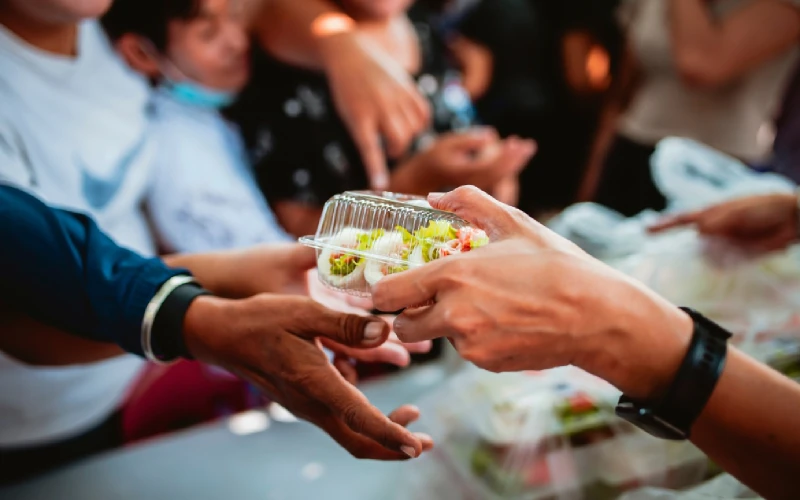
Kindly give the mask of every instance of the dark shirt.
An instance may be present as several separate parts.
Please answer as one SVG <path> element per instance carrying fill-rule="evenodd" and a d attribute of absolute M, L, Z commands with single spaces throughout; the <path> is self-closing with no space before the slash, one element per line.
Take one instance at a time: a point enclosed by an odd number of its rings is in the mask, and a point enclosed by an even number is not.
<path fill-rule="evenodd" d="M 0 302 L 37 320 L 91 340 L 114 343 L 133 354 L 142 355 L 141 330 L 145 309 L 160 287 L 173 276 L 189 274 L 185 270 L 171 269 L 157 258 L 148 259 L 117 245 L 86 215 L 51 208 L 24 191 L 5 185 L 0 186 Z"/>
<path fill-rule="evenodd" d="M 239 125 L 252 161 L 260 188 L 271 202 L 290 200 L 318 207 L 335 194 L 350 190 L 363 189 L 368 186 L 366 172 L 357 148 L 343 122 L 337 113 L 325 75 L 285 64 L 257 50 L 254 54 L 253 78 L 238 101 L 226 114 Z M 422 93 L 431 101 L 434 119 L 430 130 L 417 139 L 414 149 L 421 147 L 438 133 L 466 128 L 473 123 L 474 113 L 469 97 L 461 85 L 460 75 L 452 68 L 445 45 L 426 22 L 414 23 L 422 50 L 423 65 L 415 78 Z"/>
<path fill-rule="evenodd" d="M 774 153 L 771 168 L 775 171 L 789 177 L 796 183 L 800 183 L 800 65 L 796 71 L 795 75 L 787 89 L 783 104 L 781 113 L 776 123 L 777 129 L 774 145 Z"/>

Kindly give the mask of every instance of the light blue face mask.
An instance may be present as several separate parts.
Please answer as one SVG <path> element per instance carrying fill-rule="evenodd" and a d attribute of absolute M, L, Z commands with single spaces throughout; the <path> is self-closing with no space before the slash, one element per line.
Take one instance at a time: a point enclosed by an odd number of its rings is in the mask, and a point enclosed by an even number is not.
<path fill-rule="evenodd" d="M 238 94 L 231 91 L 222 91 L 211 89 L 200 84 L 190 81 L 173 81 L 166 78 L 163 86 L 167 93 L 176 101 L 188 105 L 208 109 L 220 109 L 228 106 L 234 103 Z"/>
<path fill-rule="evenodd" d="M 167 94 L 177 102 L 187 105 L 205 109 L 220 109 L 233 104 L 238 96 L 238 92 L 215 90 L 186 78 L 182 71 L 168 59 L 162 58 L 152 42 L 146 39 L 141 42 L 141 49 L 155 61 L 159 61 L 160 70 L 163 80 L 161 87 Z M 167 75 L 179 75 L 179 79 Z"/>

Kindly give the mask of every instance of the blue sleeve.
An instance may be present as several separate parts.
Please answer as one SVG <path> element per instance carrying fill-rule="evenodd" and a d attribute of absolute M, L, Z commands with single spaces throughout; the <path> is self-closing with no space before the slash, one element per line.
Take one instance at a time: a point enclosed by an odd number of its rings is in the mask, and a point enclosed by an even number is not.
<path fill-rule="evenodd" d="M 92 340 L 114 343 L 131 353 L 142 355 L 140 341 L 141 325 L 145 309 L 162 284 L 174 276 L 189 273 L 185 270 L 171 269 L 158 259 L 148 259 L 117 245 L 99 229 L 92 219 L 84 215 L 51 208 L 36 198 L 16 188 L 0 185 L 0 301 L 44 323 Z"/>

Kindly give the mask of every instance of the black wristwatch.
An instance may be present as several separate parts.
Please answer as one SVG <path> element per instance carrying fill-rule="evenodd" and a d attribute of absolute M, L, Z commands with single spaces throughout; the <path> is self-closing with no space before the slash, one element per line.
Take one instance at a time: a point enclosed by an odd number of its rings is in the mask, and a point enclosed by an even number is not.
<path fill-rule="evenodd" d="M 680 308 L 690 315 L 694 324 L 693 336 L 687 353 L 671 385 L 663 398 L 656 402 L 646 402 L 638 401 L 622 395 L 616 408 L 617 415 L 655 437 L 671 440 L 687 440 L 690 436 L 691 428 L 710 398 L 724 367 L 730 333 L 715 323 L 693 310 L 686 308 Z"/>

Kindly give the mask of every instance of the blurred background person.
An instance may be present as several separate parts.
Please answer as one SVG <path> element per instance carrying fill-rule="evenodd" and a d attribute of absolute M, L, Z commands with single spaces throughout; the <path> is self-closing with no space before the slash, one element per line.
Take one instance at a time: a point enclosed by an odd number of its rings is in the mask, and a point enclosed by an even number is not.
<path fill-rule="evenodd" d="M 646 2 L 626 2 L 621 10 L 629 47 L 615 84 L 615 89 L 605 111 L 591 157 L 583 196 L 630 216 L 646 209 L 664 209 L 665 200 L 654 184 L 650 172 L 649 159 L 657 142 L 667 136 L 683 136 L 702 142 L 750 164 L 765 160 L 773 145 L 759 133 L 776 114 L 781 96 L 790 78 L 799 53 L 800 19 L 796 2 L 784 0 L 654 0 Z"/>
<path fill-rule="evenodd" d="M 613 17 L 616 1 L 594 1 L 574 0 L 559 2 L 532 0 L 483 0 L 443 2 L 432 0 L 420 0 L 416 5 L 426 7 L 427 13 L 448 42 L 463 73 L 465 87 L 475 101 L 480 122 L 496 127 L 502 138 L 512 134 L 537 140 L 537 152 L 521 175 L 520 208 L 531 214 L 543 214 L 564 208 L 575 201 L 599 115 L 600 106 L 619 58 L 620 34 Z"/>
<path fill-rule="evenodd" d="M 6 266 L 0 277 L 0 298 L 54 328 L 23 332 L 0 328 L 0 347 L 14 352 L 25 346 L 28 356 L 54 363 L 84 363 L 115 356 L 124 351 L 162 363 L 196 358 L 240 373 L 296 414 L 317 424 L 353 454 L 390 460 L 415 456 L 431 443 L 396 426 L 398 415 L 414 418 L 419 412 L 407 407 L 387 419 L 330 367 L 320 348 L 323 344 L 337 351 L 359 349 L 378 351 L 389 330 L 384 320 L 331 311 L 307 298 L 263 294 L 232 301 L 211 296 L 182 265 L 188 264 L 200 279 L 219 285 L 232 278 L 228 286 L 239 286 L 235 272 L 214 279 L 215 269 L 226 261 L 238 261 L 238 253 L 210 254 L 168 259 L 175 268 L 156 258 L 146 258 L 115 244 L 87 215 L 51 208 L 30 194 L 6 185 L 0 185 L 0 234 L 6 243 L 0 250 L 0 257 L 14 266 Z M 12 451 L 0 450 L 0 484 L 15 481 L 74 459 L 75 447 L 62 446 L 58 453 L 41 454 L 35 449 Z M 113 444 L 113 435 L 98 434 L 93 439 Z M 345 423 L 343 411 L 360 417 Z M 293 374 L 304 372 L 306 376 L 293 379 Z M 315 404 L 316 412 L 304 410 Z"/>
<path fill-rule="evenodd" d="M 289 64 L 258 51 L 254 55 L 253 80 L 228 114 L 240 126 L 252 158 L 260 186 L 272 204 L 281 224 L 293 235 L 311 234 L 316 230 L 323 203 L 335 193 L 368 187 L 367 171 L 359 156 L 356 142 L 336 110 L 326 74 Z M 493 129 L 472 127 L 474 114 L 469 97 L 461 85 L 459 75 L 447 60 L 447 48 L 428 24 L 411 23 L 405 13 L 410 4 L 409 0 L 399 0 L 378 5 L 354 0 L 341 3 L 345 12 L 358 22 L 363 34 L 375 45 L 392 54 L 398 64 L 415 77 L 421 92 L 430 100 L 433 122 L 427 132 L 417 137 L 413 149 L 392 168 L 388 189 L 400 192 L 420 194 L 446 186 L 477 184 L 508 202 L 515 203 L 517 195 L 517 175 L 534 152 L 534 142 L 513 137 L 502 141 Z M 402 115 L 395 115 L 397 121 L 406 120 Z"/>
<path fill-rule="evenodd" d="M 158 250 L 150 223 L 143 209 L 152 183 L 158 146 L 152 135 L 149 106 L 152 91 L 146 79 L 132 72 L 118 56 L 96 19 L 112 4 L 107 0 L 87 2 L 54 0 L 33 4 L 17 0 L 0 1 L 0 140 L 0 179 L 31 191 L 48 202 L 91 215 L 118 243 L 149 257 Z M 26 464 L 49 463 L 43 457 L 59 456 L 69 461 L 122 444 L 144 420 L 167 412 L 164 402 L 183 408 L 195 408 L 184 399 L 171 397 L 179 387 L 209 387 L 209 391 L 180 391 L 182 396 L 213 399 L 214 379 L 200 366 L 190 369 L 180 384 L 169 385 L 156 404 L 136 404 L 137 387 L 153 388 L 152 380 L 142 379 L 143 365 L 140 359 L 125 355 L 69 366 L 34 366 L 5 349 L 0 358 L 0 390 L 4 410 L 0 416 L 0 450 L 10 461 L 16 452 L 32 458 Z M 239 276 L 238 286 L 219 290 L 220 295 L 241 297 L 267 291 L 305 291 L 308 271 L 315 263 L 312 252 L 296 266 L 299 248 L 291 246 L 239 254 L 236 269 L 222 270 Z M 192 416 L 192 423 L 227 411 L 226 404 L 234 411 L 251 402 L 239 396 L 245 388 L 239 383 L 222 387 L 224 404 L 202 405 L 204 413 Z M 20 333 L 19 338 L 29 331 L 50 330 L 18 310 L 4 309 L 3 329 Z M 266 289 L 265 272 L 277 279 L 276 288 Z M 164 19 L 161 9 L 154 11 L 155 20 Z M 230 181 L 241 186 L 241 178 Z M 220 85 L 234 85 L 227 80 Z"/>
<path fill-rule="evenodd" d="M 221 109 L 233 103 L 249 78 L 249 37 L 242 2 L 225 0 L 190 0 L 144 1 L 118 0 L 102 18 L 103 26 L 118 50 L 130 66 L 153 82 L 155 89 L 152 102 L 153 124 L 151 132 L 157 144 L 147 210 L 155 222 L 161 247 L 168 252 L 195 252 L 246 247 L 254 244 L 292 241 L 287 233 L 282 230 L 257 187 L 238 130 L 221 116 Z"/>

